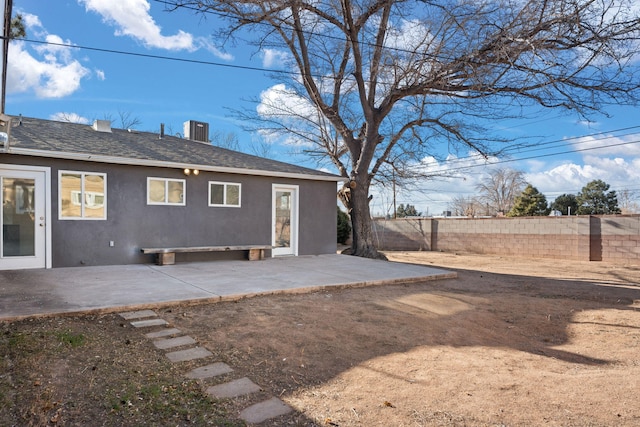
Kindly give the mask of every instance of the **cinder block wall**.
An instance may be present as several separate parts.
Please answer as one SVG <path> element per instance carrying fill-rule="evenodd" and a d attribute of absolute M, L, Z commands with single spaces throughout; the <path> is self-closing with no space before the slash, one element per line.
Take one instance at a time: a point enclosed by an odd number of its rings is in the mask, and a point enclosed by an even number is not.
<path fill-rule="evenodd" d="M 601 259 L 605 261 L 622 262 L 633 260 L 640 260 L 640 215 L 636 216 L 622 216 L 592 217 L 591 232 L 595 235 L 599 229 L 601 238 L 600 241 Z M 593 247 L 591 252 L 596 252 Z"/>
<path fill-rule="evenodd" d="M 583 216 L 561 217 L 493 218 L 482 219 L 466 218 L 459 219 L 441 218 L 415 218 L 391 220 L 378 219 L 374 221 L 374 230 L 380 250 L 429 250 L 514 256 L 621 262 L 632 261 L 640 261 L 640 215 L 630 216 Z"/>

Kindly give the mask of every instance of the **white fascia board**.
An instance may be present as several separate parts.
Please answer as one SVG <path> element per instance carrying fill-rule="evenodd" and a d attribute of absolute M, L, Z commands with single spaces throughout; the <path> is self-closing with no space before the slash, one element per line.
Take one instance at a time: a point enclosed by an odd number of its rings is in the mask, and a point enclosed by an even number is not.
<path fill-rule="evenodd" d="M 24 149 L 13 147 L 9 147 L 8 154 L 24 155 L 29 156 L 61 159 L 87 161 L 114 164 L 182 169 L 186 168 L 212 172 L 246 175 L 300 179 L 336 182 L 342 181 L 346 178 L 336 175 L 319 175 L 296 173 L 280 172 L 265 170 L 210 166 L 184 163 L 159 161 L 111 156 L 95 155 L 85 153 L 55 152 L 44 150 Z"/>

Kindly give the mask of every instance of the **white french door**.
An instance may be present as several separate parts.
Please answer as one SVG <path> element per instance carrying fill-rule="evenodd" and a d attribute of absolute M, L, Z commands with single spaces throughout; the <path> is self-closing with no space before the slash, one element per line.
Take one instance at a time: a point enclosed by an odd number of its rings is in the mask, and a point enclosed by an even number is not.
<path fill-rule="evenodd" d="M 47 189 L 49 174 L 48 169 L 10 165 L 0 165 L 0 193 L 2 197 L 2 211 L 0 215 L 0 270 L 14 269 L 41 268 L 49 267 L 47 246 L 48 236 L 48 218 L 50 210 L 47 205 Z"/>
<path fill-rule="evenodd" d="M 298 255 L 298 186 L 278 185 L 274 184 L 272 190 L 272 244 L 273 248 L 272 252 L 273 256 Z"/>

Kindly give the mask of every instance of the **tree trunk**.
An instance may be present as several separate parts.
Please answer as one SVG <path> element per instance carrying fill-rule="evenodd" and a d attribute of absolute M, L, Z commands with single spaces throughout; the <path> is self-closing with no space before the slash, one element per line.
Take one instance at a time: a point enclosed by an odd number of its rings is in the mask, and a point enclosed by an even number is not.
<path fill-rule="evenodd" d="M 368 183 L 362 183 L 355 180 L 355 185 L 350 188 L 349 207 L 352 226 L 352 247 L 342 253 L 361 257 L 387 260 L 385 255 L 377 251 L 375 244 L 375 238 L 372 227 L 372 221 L 370 213 L 369 204 Z"/>

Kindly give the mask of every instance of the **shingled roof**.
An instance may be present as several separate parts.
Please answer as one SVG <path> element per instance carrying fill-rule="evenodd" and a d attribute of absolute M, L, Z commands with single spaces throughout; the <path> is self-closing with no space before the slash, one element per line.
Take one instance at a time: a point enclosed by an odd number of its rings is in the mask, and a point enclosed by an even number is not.
<path fill-rule="evenodd" d="M 120 164 L 129 164 L 164 167 L 189 168 L 210 171 L 331 181 L 342 180 L 339 176 L 312 169 L 247 154 L 222 148 L 206 143 L 155 133 L 121 129 L 109 129 L 105 132 L 96 130 L 92 125 L 61 122 L 32 118 L 21 118 L 13 117 L 9 144 L 3 148 L 5 153 L 55 158 L 60 158 Z"/>

